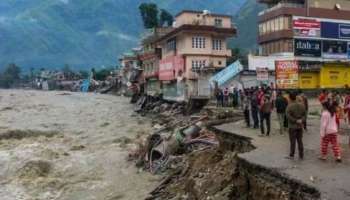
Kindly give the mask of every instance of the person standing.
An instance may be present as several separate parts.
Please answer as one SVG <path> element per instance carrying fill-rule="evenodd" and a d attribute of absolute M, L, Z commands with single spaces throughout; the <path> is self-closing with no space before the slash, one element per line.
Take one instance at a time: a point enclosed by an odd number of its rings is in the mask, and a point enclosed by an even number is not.
<path fill-rule="evenodd" d="M 232 103 L 235 108 L 237 107 L 239 102 L 238 103 L 239 99 L 238 101 L 239 97 L 239 92 L 237 88 L 234 88 L 233 95 L 233 103 Z"/>
<path fill-rule="evenodd" d="M 275 101 L 275 105 L 278 119 L 279 123 L 280 133 L 282 135 L 284 131 L 284 124 L 286 109 L 288 105 L 288 102 L 286 98 L 284 97 L 283 96 L 281 91 L 278 91 L 277 96 Z"/>
<path fill-rule="evenodd" d="M 249 94 L 247 90 L 245 90 L 244 93 L 242 102 L 244 113 L 245 121 L 248 128 L 250 127 L 250 98 Z"/>
<path fill-rule="evenodd" d="M 221 89 L 220 88 L 216 88 L 215 91 L 215 95 L 217 103 L 217 107 L 220 107 L 218 106 L 222 105 L 221 98 Z"/>
<path fill-rule="evenodd" d="M 344 107 L 344 111 L 345 111 L 349 126 L 350 124 L 350 91 L 348 91 L 346 98 L 345 96 Z"/>
<path fill-rule="evenodd" d="M 259 109 L 258 104 L 259 104 L 257 96 L 257 91 L 253 92 L 252 90 L 251 95 L 251 113 L 254 125 L 253 126 L 254 129 L 258 129 L 259 127 L 259 113 L 258 115 Z"/>
<path fill-rule="evenodd" d="M 302 159 L 304 158 L 304 148 L 302 139 L 303 135 L 303 121 L 305 120 L 306 112 L 305 107 L 301 103 L 297 102 L 297 95 L 293 92 L 289 94 L 290 98 L 290 102 L 286 110 L 286 115 L 288 120 L 289 132 L 290 146 L 290 150 L 289 159 L 293 159 L 294 157 L 296 144 L 297 142 L 298 146 L 299 158 Z"/>
<path fill-rule="evenodd" d="M 340 149 L 338 142 L 338 127 L 336 121 L 336 110 L 335 106 L 331 103 L 330 102 L 327 102 L 323 103 L 323 110 L 321 118 L 321 125 L 320 129 L 321 141 L 321 155 L 320 159 L 322 160 L 326 160 L 328 149 L 328 144 L 331 143 L 332 145 L 333 152 L 336 159 L 336 162 L 342 162 L 341 158 Z"/>
<path fill-rule="evenodd" d="M 266 126 L 267 130 L 266 135 L 268 136 L 270 135 L 271 125 L 271 113 L 273 109 L 272 101 L 271 100 L 270 96 L 266 95 L 262 97 L 262 101 L 260 109 L 261 117 L 260 121 L 261 133 L 262 136 L 265 135 L 265 131 L 264 122 L 266 122 Z"/>
<path fill-rule="evenodd" d="M 319 101 L 322 105 L 326 100 L 327 102 L 328 96 L 328 94 L 326 90 L 322 90 L 322 91 L 318 98 Z"/>
<path fill-rule="evenodd" d="M 229 89 L 226 87 L 223 92 L 224 101 L 224 105 L 227 106 L 228 106 L 229 102 Z"/>
<path fill-rule="evenodd" d="M 309 105 L 308 100 L 305 95 L 304 93 L 300 93 L 301 103 L 304 105 L 305 109 L 306 112 L 304 121 L 303 122 L 303 127 L 305 131 L 309 130 L 307 128 L 307 121 L 308 115 Z"/>

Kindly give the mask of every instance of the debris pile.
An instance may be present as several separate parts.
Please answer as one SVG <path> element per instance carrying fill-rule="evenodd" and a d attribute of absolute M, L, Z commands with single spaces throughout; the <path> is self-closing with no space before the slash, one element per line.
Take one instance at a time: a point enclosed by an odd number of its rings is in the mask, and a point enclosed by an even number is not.
<path fill-rule="evenodd" d="M 168 169 L 174 168 L 177 162 L 182 160 L 181 155 L 188 153 L 218 146 L 219 142 L 214 133 L 206 129 L 203 122 L 209 117 L 203 116 L 195 120 L 189 120 L 187 123 L 183 120 L 171 122 L 164 125 L 156 124 L 154 125 L 155 131 L 146 138 L 140 138 L 138 142 L 138 148 L 130 154 L 129 158 L 136 161 L 138 167 L 142 167 L 148 170 L 152 173 L 156 173 L 163 172 Z"/>

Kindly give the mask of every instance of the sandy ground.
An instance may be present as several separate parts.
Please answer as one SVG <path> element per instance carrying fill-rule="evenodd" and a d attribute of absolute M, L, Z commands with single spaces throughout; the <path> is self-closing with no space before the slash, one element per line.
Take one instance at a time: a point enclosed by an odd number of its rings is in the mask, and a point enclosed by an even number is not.
<path fill-rule="evenodd" d="M 120 142 L 120 138 L 135 138 L 136 135 L 146 133 L 151 130 L 149 120 L 133 115 L 131 106 L 126 98 L 105 95 L 72 93 L 11 90 L 0 90 L 0 194 L 1 200 L 108 200 L 117 200 L 121 199 L 130 200 L 146 198 L 148 192 L 157 184 L 159 178 L 137 170 L 132 163 L 126 162 L 127 150 Z"/>

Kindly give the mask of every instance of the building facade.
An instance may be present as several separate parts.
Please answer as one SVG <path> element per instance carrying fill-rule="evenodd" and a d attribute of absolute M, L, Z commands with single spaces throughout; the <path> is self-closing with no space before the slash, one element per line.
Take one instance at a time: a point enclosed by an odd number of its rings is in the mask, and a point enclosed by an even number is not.
<path fill-rule="evenodd" d="M 258 2 L 266 4 L 268 8 L 259 13 L 259 32 L 258 36 L 259 50 L 259 54 L 263 56 L 280 56 L 283 61 L 283 57 L 297 61 L 298 69 L 298 87 L 306 89 L 323 88 L 342 88 L 350 84 L 350 1 L 346 0 L 258 0 Z"/>
<path fill-rule="evenodd" d="M 227 47 L 227 39 L 236 35 L 236 29 L 232 25 L 231 16 L 211 13 L 207 11 L 200 12 L 196 11 L 183 11 L 175 17 L 174 29 L 157 40 L 161 48 L 161 59 L 159 62 L 159 79 L 162 83 L 162 91 L 165 98 L 170 100 L 185 101 L 191 98 L 198 98 L 210 96 L 210 89 L 209 78 L 217 71 L 223 69 L 226 65 L 227 58 L 231 56 L 231 52 Z"/>
<path fill-rule="evenodd" d="M 162 56 L 162 51 L 160 46 L 157 40 L 161 37 L 170 32 L 174 28 L 170 27 L 155 28 L 148 31 L 142 40 L 142 50 L 139 56 L 141 63 L 141 67 L 143 71 L 143 74 L 145 78 L 145 92 L 149 95 L 156 96 L 162 93 L 162 85 L 160 80 L 159 82 L 159 66 L 160 60 Z"/>

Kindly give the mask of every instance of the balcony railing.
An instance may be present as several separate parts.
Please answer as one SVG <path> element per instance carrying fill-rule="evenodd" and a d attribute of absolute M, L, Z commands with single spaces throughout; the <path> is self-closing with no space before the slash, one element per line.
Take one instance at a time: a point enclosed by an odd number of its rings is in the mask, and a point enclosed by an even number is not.
<path fill-rule="evenodd" d="M 273 11 L 276 10 L 280 9 L 281 8 L 304 8 L 304 4 L 292 3 L 278 3 L 277 5 L 270 8 L 266 9 L 258 14 L 260 16 Z"/>

